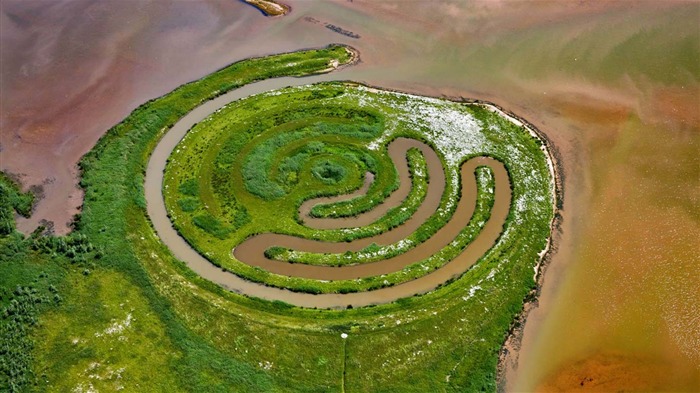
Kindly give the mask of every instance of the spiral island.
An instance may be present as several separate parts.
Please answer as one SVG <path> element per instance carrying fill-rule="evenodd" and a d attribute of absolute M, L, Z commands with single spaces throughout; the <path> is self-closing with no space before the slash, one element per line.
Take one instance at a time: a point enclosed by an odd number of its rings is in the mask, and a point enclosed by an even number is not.
<path fill-rule="evenodd" d="M 136 283 L 154 290 L 153 302 L 184 331 L 215 349 L 236 372 L 241 384 L 229 390 L 298 391 L 375 391 L 494 390 L 499 351 L 529 295 L 536 289 L 537 270 L 548 248 L 557 199 L 554 166 L 546 143 L 532 126 L 487 103 L 467 103 L 407 94 L 348 81 L 251 83 L 273 78 L 330 72 L 358 59 L 352 48 L 337 46 L 241 61 L 141 106 L 107 134 L 81 163 L 86 196 L 81 229 L 104 251 L 103 262 L 131 275 Z"/>

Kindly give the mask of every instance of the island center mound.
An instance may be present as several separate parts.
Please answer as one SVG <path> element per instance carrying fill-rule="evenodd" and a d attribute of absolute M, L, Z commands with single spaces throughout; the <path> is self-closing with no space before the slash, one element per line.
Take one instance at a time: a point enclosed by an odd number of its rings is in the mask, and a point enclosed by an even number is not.
<path fill-rule="evenodd" d="M 166 136 L 183 139 L 177 144 L 163 139 L 150 160 L 148 174 L 165 171 L 161 185 L 159 176 L 146 175 L 149 212 L 162 205 L 180 236 L 162 236 L 171 223 L 151 217 L 157 230 L 169 248 L 191 248 L 184 259 L 194 271 L 233 291 L 308 307 L 343 307 L 384 303 L 431 291 L 463 274 L 488 255 L 504 257 L 503 249 L 526 241 L 531 266 L 536 264 L 547 240 L 552 211 L 552 177 L 541 141 L 526 128 L 485 107 L 374 89 L 352 83 L 333 82 L 278 90 L 235 100 L 221 107 L 209 107 L 211 115 L 194 125 L 184 117 Z"/>

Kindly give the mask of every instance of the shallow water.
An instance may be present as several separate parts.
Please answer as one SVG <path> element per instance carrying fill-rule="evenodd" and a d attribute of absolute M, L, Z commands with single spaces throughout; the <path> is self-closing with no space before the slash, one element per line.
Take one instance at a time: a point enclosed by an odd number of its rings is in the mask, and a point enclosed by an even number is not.
<path fill-rule="evenodd" d="M 517 113 L 545 132 L 558 148 L 565 175 L 564 220 L 556 254 L 546 272 L 539 303 L 526 322 L 518 367 L 508 374 L 508 390 L 531 391 L 554 380 L 563 392 L 582 388 L 577 377 L 592 378 L 605 369 L 606 390 L 665 386 L 672 390 L 700 391 L 698 353 L 700 302 L 700 268 L 696 246 L 700 231 L 700 180 L 698 154 L 700 147 L 699 7 L 697 2 L 558 2 L 449 1 L 445 2 L 366 1 L 294 2 L 292 14 L 280 19 L 265 19 L 256 11 L 236 1 L 182 2 L 55 2 L 3 1 L 0 28 L 2 89 L 0 169 L 24 174 L 25 186 L 45 183 L 46 196 L 33 219 L 19 222 L 22 229 L 30 232 L 41 217 L 54 221 L 58 232 L 80 204 L 73 166 L 103 132 L 141 103 L 236 60 L 249 56 L 340 42 L 351 44 L 361 51 L 363 62 L 335 76 L 425 94 L 485 98 Z M 358 33 L 361 39 L 350 39 L 304 19 L 308 16 Z M 664 371 L 653 384 L 644 373 L 651 365 Z"/>

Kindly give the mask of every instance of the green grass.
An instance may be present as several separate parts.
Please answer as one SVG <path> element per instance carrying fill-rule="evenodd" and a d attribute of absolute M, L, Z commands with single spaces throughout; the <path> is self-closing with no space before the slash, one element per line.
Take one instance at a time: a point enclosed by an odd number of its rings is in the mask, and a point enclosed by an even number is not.
<path fill-rule="evenodd" d="M 342 163 L 337 162 L 337 158 L 333 157 L 329 157 L 314 165 L 311 171 L 312 173 L 317 179 L 326 184 L 331 184 L 335 185 L 341 181 L 346 177 L 348 170 L 344 167 Z"/>
<path fill-rule="evenodd" d="M 406 156 L 411 182 L 411 191 L 402 204 L 391 209 L 381 220 L 387 219 L 391 220 L 387 224 L 390 228 L 397 226 L 406 221 L 420 205 L 423 201 L 427 192 L 428 182 L 427 164 L 421 152 L 417 149 L 410 148 Z M 371 210 L 398 188 L 398 182 L 389 184 L 377 195 L 372 190 L 381 188 L 380 184 L 373 181 L 367 194 L 333 203 L 317 204 L 310 209 L 310 216 L 318 218 L 333 218 L 354 217 Z"/>
<path fill-rule="evenodd" d="M 31 192 L 22 193 L 17 184 L 4 173 L 0 172 L 0 235 L 10 235 L 14 230 L 14 214 L 15 212 L 25 217 L 29 217 L 34 203 L 34 196 Z"/>
<path fill-rule="evenodd" d="M 538 141 L 500 117 L 480 108 L 459 106 L 461 114 L 470 114 L 482 122 L 501 129 L 488 135 L 487 142 L 502 149 L 492 154 L 505 162 L 514 180 L 514 204 L 523 201 L 512 210 L 503 242 L 489 252 L 476 266 L 454 282 L 426 295 L 380 306 L 346 311 L 322 311 L 294 308 L 279 302 L 267 302 L 236 295 L 200 278 L 172 258 L 156 237 L 144 216 L 144 211 L 134 202 L 125 214 L 133 249 L 160 294 L 168 299 L 178 320 L 214 347 L 243 363 L 255 364 L 261 357 L 279 366 L 268 370 L 274 384 L 292 383 L 301 390 L 324 390 L 339 390 L 340 377 L 343 373 L 340 356 L 343 342 L 339 337 L 339 332 L 349 332 L 345 386 L 347 391 L 373 391 L 382 386 L 396 390 L 428 390 L 440 385 L 443 389 L 473 387 L 493 388 L 497 353 L 513 318 L 520 310 L 524 297 L 533 286 L 532 268 L 549 232 L 548 223 L 551 216 L 551 179 L 532 177 L 532 173 L 546 173 L 546 166 Z M 387 370 L 374 362 L 406 360 L 399 354 L 428 339 L 441 344 L 425 351 L 421 365 Z M 222 334 L 227 331 L 240 332 L 241 340 L 256 338 L 269 345 L 255 347 L 267 355 L 244 353 Z M 127 151 L 118 143 L 110 144 L 113 148 L 112 157 L 120 157 Z M 441 326 L 444 333 L 437 341 L 433 331 L 419 326 Z M 101 158 L 101 171 L 111 172 L 109 163 L 115 158 Z M 308 92 L 309 96 L 336 95 L 319 88 Z M 377 370 L 369 380 L 362 370 Z M 367 357 L 372 353 L 388 353 L 375 359 Z M 96 221 L 104 220 L 106 215 L 93 215 Z M 446 347 L 454 356 L 442 356 Z M 441 374 L 451 374 L 449 382 L 442 378 Z M 534 225 L 514 225 L 530 220 Z M 99 183 L 94 186 L 101 189 L 108 184 Z M 306 365 L 301 373 L 297 363 Z M 398 102 L 407 101 L 401 96 L 396 96 Z M 493 310 L 484 316 L 484 307 Z M 488 290 L 475 289 L 483 284 Z"/>
<path fill-rule="evenodd" d="M 481 124 L 493 126 L 484 141 L 484 147 L 492 147 L 488 154 L 504 162 L 513 180 L 513 204 L 502 239 L 477 265 L 458 280 L 427 295 L 402 300 L 392 304 L 343 312 L 316 312 L 256 301 L 252 307 L 269 310 L 270 305 L 278 314 L 298 316 L 294 323 L 309 326 L 306 318 L 314 318 L 312 326 L 353 332 L 347 342 L 356 344 L 359 349 L 345 353 L 350 357 L 349 365 L 363 365 L 353 370 L 346 370 L 346 386 L 349 391 L 376 391 L 381 385 L 404 391 L 425 391 L 441 385 L 446 389 L 482 389 L 493 390 L 497 352 L 513 317 L 520 309 L 524 297 L 534 285 L 532 267 L 538 259 L 537 253 L 544 247 L 552 214 L 551 182 L 541 150 L 541 142 L 497 115 L 477 106 L 459 107 L 460 112 L 474 116 Z M 423 343 L 421 362 L 405 369 L 397 368 L 388 370 L 362 354 L 371 353 L 392 353 L 375 359 L 405 362 L 408 349 L 429 340 L 439 344 L 432 350 L 425 350 Z M 304 91 L 309 95 L 340 97 L 333 85 L 325 85 L 321 88 Z M 422 326 L 441 326 L 436 337 L 431 329 L 414 327 L 411 322 L 425 320 Z M 227 297 L 231 295 L 207 284 L 208 289 Z M 393 99 L 401 104 L 408 100 L 397 94 Z M 416 372 L 416 367 L 422 371 L 427 361 L 431 372 Z M 424 129 L 422 137 L 431 136 L 429 129 Z M 487 291 L 480 288 L 483 282 L 489 282 Z M 441 355 L 447 351 L 455 355 L 446 358 Z M 451 378 L 436 378 L 443 373 Z M 485 309 L 501 311 L 485 313 Z M 410 330 L 410 339 L 405 333 Z M 413 137 L 422 136 L 414 132 Z M 530 221 L 533 225 L 522 225 Z M 334 94 L 325 94 L 329 90 Z M 199 316 L 204 317 L 204 310 Z"/>
<path fill-rule="evenodd" d="M 478 190 L 477 207 L 468 225 L 464 227 L 449 246 L 444 248 L 430 257 L 412 264 L 401 270 L 383 275 L 351 280 L 339 280 L 327 282 L 262 273 L 260 281 L 256 275 L 250 279 L 271 286 L 277 286 L 304 292 L 317 293 L 329 292 L 338 293 L 346 293 L 359 292 L 389 287 L 413 280 L 437 269 L 460 254 L 480 233 L 484 225 L 488 221 L 494 201 L 494 181 L 489 169 L 482 168 L 477 173 L 477 184 Z M 317 254 L 277 249 L 281 258 L 313 265 L 341 265 L 360 262 L 365 263 L 369 261 L 386 259 L 398 255 L 411 249 L 416 243 L 405 244 L 401 243 L 384 246 L 373 244 L 358 252 L 348 252 L 341 254 Z M 406 238 L 415 241 L 417 232 Z"/>
<path fill-rule="evenodd" d="M 36 342 L 32 336 L 40 321 L 41 312 L 59 307 L 62 300 L 62 280 L 65 273 L 50 257 L 28 250 L 27 242 L 18 234 L 9 238 L 0 238 L 0 311 L 0 390 L 13 392 L 24 390 L 35 384 L 40 374 L 32 370 L 35 356 L 33 352 Z"/>
<path fill-rule="evenodd" d="M 34 367 L 45 376 L 39 386 L 47 391 L 72 391 L 77 388 L 113 391 L 137 383 L 140 391 L 151 391 L 180 390 L 176 376 L 171 373 L 157 372 L 153 370 L 171 369 L 182 354 L 173 345 L 166 333 L 163 322 L 151 310 L 150 305 L 139 289 L 128 278 L 117 272 L 106 270 L 98 270 L 85 277 L 72 275 L 67 282 L 71 289 L 62 307 L 43 316 L 42 324 L 46 327 L 38 331 L 36 351 L 43 355 Z"/>
<path fill-rule="evenodd" d="M 329 58 L 349 59 L 342 48 L 246 60 L 145 104 L 108 132 L 81 162 L 85 204 L 76 235 L 64 241 L 26 241 L 15 233 L 2 238 L 0 252 L 17 258 L 15 263 L 0 263 L 2 288 L 25 287 L 36 278 L 38 292 L 48 287 L 35 272 L 46 270 L 63 300 L 36 312 L 39 324 L 25 331 L 33 344 L 25 349 L 33 355 L 24 363 L 38 378 L 35 390 L 63 391 L 92 383 L 104 390 L 116 389 L 115 373 L 124 367 L 118 382 L 128 391 L 344 391 L 348 392 L 389 391 L 494 391 L 497 354 L 515 315 L 521 310 L 523 299 L 535 285 L 532 271 L 548 235 L 552 209 L 551 182 L 538 141 L 496 115 L 480 108 L 438 103 L 443 114 L 459 113 L 473 116 L 481 124 L 500 128 L 500 132 L 486 132 L 480 153 L 489 153 L 505 163 L 513 181 L 513 205 L 500 242 L 460 278 L 430 293 L 379 306 L 347 310 L 317 310 L 296 308 L 282 302 L 269 302 L 232 293 L 200 277 L 175 258 L 158 239 L 146 216 L 142 177 L 149 154 L 163 132 L 192 107 L 241 84 L 268 77 L 316 71 L 325 68 Z M 131 325 L 121 331 L 127 341 L 120 342 L 118 336 L 100 334 L 125 320 L 131 312 Z M 424 136 L 428 141 L 440 141 L 428 125 L 416 120 L 414 137 Z M 380 109 L 386 100 L 409 105 L 412 99 L 394 94 L 371 104 Z M 200 198 L 203 193 L 201 182 L 197 187 L 185 187 L 179 198 Z M 69 245 L 83 256 L 76 263 L 61 251 Z M 447 149 L 443 154 L 454 169 L 461 162 Z M 310 95 L 333 95 L 333 89 L 307 89 Z M 251 212 L 239 213 L 239 220 L 253 222 L 257 216 Z M 291 68 L 286 64 L 302 60 L 303 68 Z M 448 183 L 456 188 L 455 179 L 448 177 Z M 480 171 L 481 182 L 489 176 Z M 339 334 L 350 334 L 344 341 Z M 35 263 L 26 262 L 29 255 Z"/>
<path fill-rule="evenodd" d="M 0 207 L 3 230 L 0 234 L 0 390 L 11 392 L 24 391 L 37 384 L 40 376 L 33 368 L 35 358 L 34 351 L 37 342 L 32 336 L 41 323 L 40 314 L 59 307 L 63 300 L 61 295 L 65 289 L 63 283 L 68 262 L 65 250 L 41 251 L 47 242 L 37 234 L 27 238 L 15 230 L 14 211 L 29 217 L 34 197 L 29 193 L 23 194 L 16 183 L 10 180 L 4 173 L 0 173 Z M 73 263 L 84 257 L 81 250 L 72 248 Z"/>
<path fill-rule="evenodd" d="M 256 59 L 235 64 L 206 78 L 176 90 L 171 94 L 143 105 L 121 123 L 110 130 L 81 162 L 83 173 L 81 183 L 86 192 L 81 231 L 105 250 L 98 268 L 114 270 L 124 275 L 141 291 L 152 312 L 159 318 L 172 345 L 181 355 L 163 370 L 176 378 L 181 390 L 202 391 L 283 391 L 285 386 L 295 386 L 304 391 L 331 391 L 339 384 L 337 347 L 332 346 L 335 335 L 309 333 L 305 331 L 289 334 L 285 328 L 270 326 L 270 320 L 264 318 L 256 322 L 244 316 L 247 312 L 233 314 L 210 308 L 216 303 L 199 297 L 200 290 L 190 291 L 181 286 L 184 282 L 168 287 L 168 279 L 156 277 L 174 267 L 182 268 L 156 238 L 145 214 L 142 185 L 144 168 L 150 150 L 163 132 L 192 107 L 239 85 L 271 76 L 295 75 L 324 69 L 332 57 L 344 62 L 350 59 L 343 47 Z M 308 365 L 317 364 L 319 356 L 326 359 L 324 369 L 315 369 L 312 374 L 294 373 L 300 358 L 308 360 Z M 301 56 L 311 58 L 318 68 L 288 68 L 287 63 L 298 62 Z M 276 367 L 267 371 L 261 359 L 272 359 Z M 162 270 L 150 264 L 167 262 L 170 268 Z M 202 190 L 185 188 L 186 194 L 197 194 Z M 207 316 L 198 314 L 200 310 L 207 310 Z"/>

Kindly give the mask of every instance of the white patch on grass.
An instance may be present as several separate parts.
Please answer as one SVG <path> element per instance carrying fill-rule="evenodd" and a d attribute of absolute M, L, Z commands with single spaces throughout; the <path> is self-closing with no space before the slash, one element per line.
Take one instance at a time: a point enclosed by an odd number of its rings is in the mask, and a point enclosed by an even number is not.
<path fill-rule="evenodd" d="M 131 313 L 128 313 L 125 319 L 121 321 L 116 321 L 102 332 L 95 333 L 95 337 L 100 337 L 104 335 L 112 335 L 121 333 L 130 326 L 133 319 Z"/>

